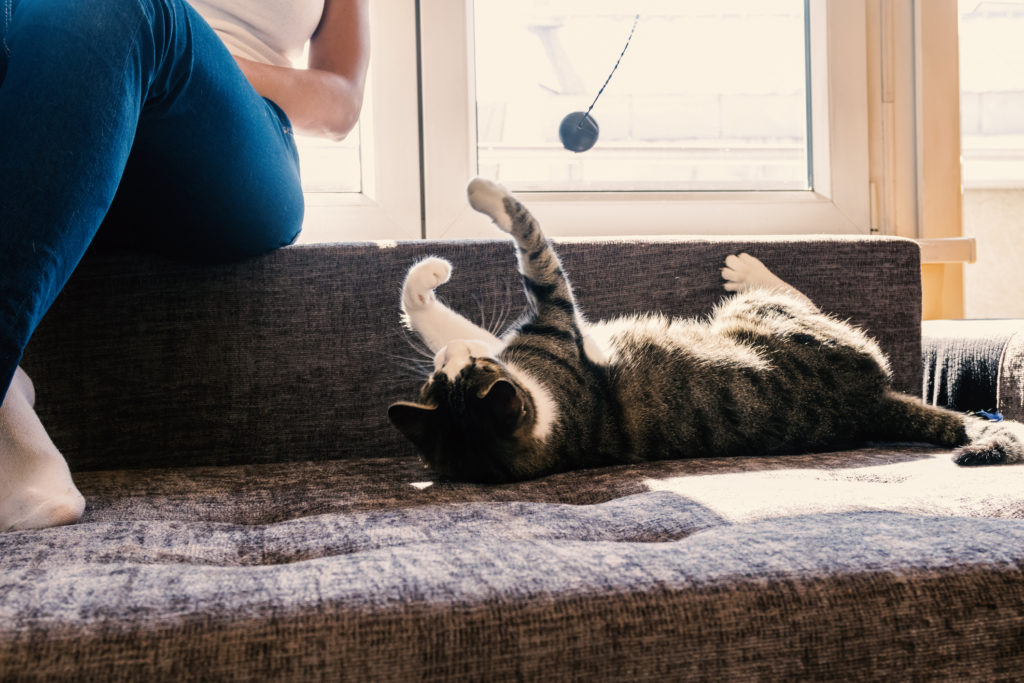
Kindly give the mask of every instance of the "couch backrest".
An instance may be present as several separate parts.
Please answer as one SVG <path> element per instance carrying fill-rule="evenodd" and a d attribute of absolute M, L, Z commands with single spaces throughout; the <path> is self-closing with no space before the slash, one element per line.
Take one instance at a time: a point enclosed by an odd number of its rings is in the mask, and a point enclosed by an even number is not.
<path fill-rule="evenodd" d="M 490 324 L 503 312 L 513 321 L 525 303 L 515 269 L 511 241 L 427 242 L 298 246 L 242 263 L 205 268 L 122 252 L 89 253 L 32 340 L 22 363 L 37 385 L 39 415 L 74 470 L 374 457 L 413 453 L 411 448 L 387 422 L 386 409 L 393 400 L 412 398 L 421 379 L 407 369 L 417 352 L 399 323 L 399 290 L 405 271 L 416 260 L 431 253 L 450 259 L 455 267 L 452 281 L 441 290 L 444 299 L 476 321 L 482 313 Z M 882 238 L 795 237 L 764 239 L 647 239 L 560 242 L 559 248 L 583 309 L 591 319 L 651 309 L 686 316 L 706 314 L 722 294 L 719 267 L 727 254 L 748 251 L 827 310 L 870 331 L 890 356 L 897 387 L 905 391 L 920 392 L 920 278 L 918 246 L 910 240 Z"/>

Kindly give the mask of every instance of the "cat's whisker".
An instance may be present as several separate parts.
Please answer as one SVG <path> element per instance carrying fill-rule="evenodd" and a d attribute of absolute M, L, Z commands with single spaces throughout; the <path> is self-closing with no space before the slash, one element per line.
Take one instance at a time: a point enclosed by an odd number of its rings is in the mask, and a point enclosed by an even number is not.
<path fill-rule="evenodd" d="M 490 312 L 490 317 L 485 320 L 491 321 L 483 326 L 492 334 L 496 334 L 495 329 L 495 323 L 497 318 L 498 304 L 498 300 L 492 297 L 490 303 L 491 303 Z"/>
<path fill-rule="evenodd" d="M 508 283 L 505 283 L 505 297 L 492 299 L 491 313 L 489 318 L 490 322 L 486 326 L 487 331 L 496 337 L 500 337 L 502 331 L 505 327 L 510 307 Z"/>
<path fill-rule="evenodd" d="M 481 293 L 475 293 L 471 296 L 476 306 L 478 315 L 477 318 L 479 327 L 490 330 L 487 324 L 487 317 L 484 308 L 483 299 Z"/>
<path fill-rule="evenodd" d="M 423 359 L 433 360 L 435 354 L 419 339 L 408 332 L 405 331 L 404 338 L 409 347 L 419 355 Z"/>
<path fill-rule="evenodd" d="M 488 331 L 493 335 L 498 336 L 500 327 L 500 320 L 501 310 L 499 307 L 499 303 L 496 299 L 492 299 L 492 303 L 490 315 L 490 321 L 487 327 Z"/>
<path fill-rule="evenodd" d="M 420 356 L 408 356 L 397 354 L 389 354 L 385 354 L 388 358 L 394 361 L 404 361 L 413 364 L 426 366 L 431 364 L 433 360 Z"/>
<path fill-rule="evenodd" d="M 509 297 L 509 289 L 507 281 L 504 285 L 504 296 L 495 302 L 493 313 L 492 334 L 498 336 L 503 329 L 508 316 L 508 312 L 510 304 Z"/>

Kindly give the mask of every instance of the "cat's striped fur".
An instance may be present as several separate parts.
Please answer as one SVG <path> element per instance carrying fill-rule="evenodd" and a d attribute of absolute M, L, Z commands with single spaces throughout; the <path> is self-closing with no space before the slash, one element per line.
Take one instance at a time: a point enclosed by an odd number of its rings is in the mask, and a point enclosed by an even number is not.
<path fill-rule="evenodd" d="M 450 277 L 451 266 L 434 257 L 413 265 L 402 289 L 406 322 L 436 354 L 434 371 L 422 387 L 418 402 L 396 403 L 389 411 L 390 420 L 412 440 L 429 466 L 452 478 L 489 482 L 511 481 L 569 469 L 681 457 L 743 455 L 830 449 L 866 441 L 921 441 L 957 449 L 954 458 L 962 465 L 1016 462 L 1024 459 L 1024 425 L 1007 422 L 995 424 L 925 404 L 891 389 L 888 364 L 877 344 L 862 332 L 819 311 L 811 302 L 749 255 L 730 256 L 722 273 L 731 292 L 708 320 L 671 319 L 656 314 L 622 318 L 591 324 L 582 321 L 560 260 L 529 211 L 497 185 L 479 179 L 470 184 L 470 203 L 515 238 L 517 256 L 529 304 L 528 314 L 499 339 L 439 303 L 432 291 Z"/>

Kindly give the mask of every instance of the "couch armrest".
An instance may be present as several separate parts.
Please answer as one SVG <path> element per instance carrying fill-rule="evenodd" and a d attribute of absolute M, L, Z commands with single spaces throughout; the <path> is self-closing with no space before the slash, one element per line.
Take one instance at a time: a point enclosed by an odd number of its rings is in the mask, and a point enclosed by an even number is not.
<path fill-rule="evenodd" d="M 923 322 L 922 356 L 923 362 L 923 396 L 926 402 L 960 411 L 998 410 L 1006 419 L 1024 420 L 1024 320 L 935 320 Z"/>

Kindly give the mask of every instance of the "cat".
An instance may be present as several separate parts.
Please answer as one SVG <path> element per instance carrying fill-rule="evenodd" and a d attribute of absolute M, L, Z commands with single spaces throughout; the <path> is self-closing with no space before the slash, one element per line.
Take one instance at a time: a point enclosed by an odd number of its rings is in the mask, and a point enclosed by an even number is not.
<path fill-rule="evenodd" d="M 857 328 L 829 316 L 749 254 L 727 256 L 722 272 L 728 294 L 707 320 L 677 319 L 655 313 L 587 323 L 580 313 L 560 259 L 527 209 L 498 184 L 477 178 L 468 187 L 469 203 L 515 239 L 518 263 L 528 301 L 527 314 L 499 338 L 440 303 L 434 290 L 449 280 L 453 267 L 442 258 L 430 257 L 413 264 L 404 281 L 401 298 L 404 321 L 435 354 L 434 369 L 421 388 L 417 402 L 397 402 L 389 407 L 389 420 L 416 446 L 426 464 L 444 477 L 486 483 L 510 482 L 573 469 L 696 456 L 732 456 L 829 450 L 870 442 L 924 442 L 955 449 L 954 460 L 961 465 L 1008 463 L 1024 460 L 1024 425 L 1007 421 L 995 423 L 929 405 L 892 389 L 888 362 L 877 343 Z"/>

